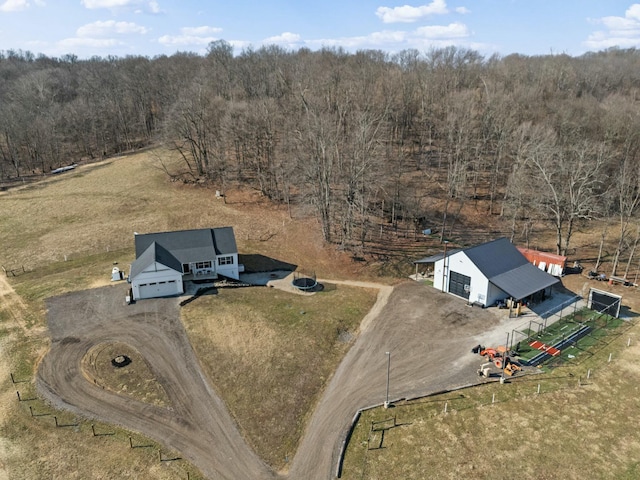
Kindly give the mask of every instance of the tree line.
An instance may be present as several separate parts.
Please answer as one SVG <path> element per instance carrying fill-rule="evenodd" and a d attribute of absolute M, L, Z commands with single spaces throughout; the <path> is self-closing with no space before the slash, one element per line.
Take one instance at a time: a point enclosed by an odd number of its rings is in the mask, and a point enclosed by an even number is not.
<path fill-rule="evenodd" d="M 55 58 L 18 51 L 0 51 L 0 179 L 4 182 L 30 175 L 43 175 L 58 167 L 85 159 L 97 159 L 149 145 L 164 144 L 184 161 L 183 181 L 207 181 L 223 190 L 234 183 L 254 188 L 275 202 L 307 206 L 317 216 L 325 240 L 356 252 L 365 249 L 381 221 L 420 228 L 436 226 L 442 239 L 453 234 L 465 206 L 480 201 L 487 215 L 500 215 L 512 238 L 528 243 L 539 221 L 554 229 L 558 254 L 570 251 L 575 230 L 594 219 L 617 218 L 614 273 L 623 255 L 636 249 L 640 233 L 637 215 L 640 202 L 640 52 L 634 49 L 614 49 L 572 57 L 565 55 L 485 57 L 473 50 L 450 47 L 425 51 L 407 50 L 394 54 L 373 50 L 350 53 L 337 48 L 287 50 L 277 46 L 245 49 L 236 56 L 227 41 L 211 42 L 205 55 L 184 52 L 151 58 L 138 56 L 79 59 L 72 55 Z"/>

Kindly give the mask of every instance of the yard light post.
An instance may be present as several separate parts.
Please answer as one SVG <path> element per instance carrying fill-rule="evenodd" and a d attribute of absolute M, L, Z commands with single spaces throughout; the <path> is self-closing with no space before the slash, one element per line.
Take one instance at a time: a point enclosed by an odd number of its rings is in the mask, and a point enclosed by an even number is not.
<path fill-rule="evenodd" d="M 443 267 L 442 282 L 442 286 L 441 291 L 445 293 L 445 281 L 447 277 L 447 246 L 449 242 L 446 240 L 444 240 Z"/>
<path fill-rule="evenodd" d="M 385 409 L 389 407 L 389 390 L 390 370 L 390 352 L 385 352 L 385 353 L 387 357 L 387 368 L 386 389 L 386 399 L 384 403 L 384 407 Z"/>

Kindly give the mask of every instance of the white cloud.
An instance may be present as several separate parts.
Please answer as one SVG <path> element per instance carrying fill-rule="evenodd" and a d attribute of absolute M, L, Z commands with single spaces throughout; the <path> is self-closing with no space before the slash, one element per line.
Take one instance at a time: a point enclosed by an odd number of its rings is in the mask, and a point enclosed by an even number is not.
<path fill-rule="evenodd" d="M 453 23 L 448 25 L 438 26 L 439 25 L 420 27 L 412 31 L 388 30 L 376 32 L 363 36 L 303 41 L 303 44 L 316 47 L 320 46 L 341 47 L 348 49 L 384 49 L 390 51 L 397 51 L 410 48 L 425 49 L 432 47 L 438 48 L 452 45 L 469 48 L 488 49 L 487 45 L 472 43 L 468 41 L 471 34 L 467 26 L 461 23 Z"/>
<path fill-rule="evenodd" d="M 32 6 L 30 0 L 7 0 L 0 5 L 0 12 L 15 12 L 24 10 Z M 45 2 L 41 0 L 36 0 L 32 3 L 40 7 L 45 6 Z"/>
<path fill-rule="evenodd" d="M 135 0 L 81 0 L 81 2 L 85 7 L 89 9 L 110 8 L 114 8 L 126 6 L 133 4 Z"/>
<path fill-rule="evenodd" d="M 107 39 L 85 38 L 74 37 L 72 38 L 64 39 L 59 42 L 58 41 L 58 45 L 63 48 L 72 50 L 78 48 L 82 48 L 86 47 L 93 48 L 108 48 L 113 47 L 118 45 L 122 45 L 122 43 L 114 39 Z"/>
<path fill-rule="evenodd" d="M 160 8 L 158 2 L 155 0 L 81 0 L 82 5 L 89 9 L 114 9 L 118 8 L 144 6 L 150 13 L 160 13 Z M 136 12 L 140 12 L 137 9 Z"/>
<path fill-rule="evenodd" d="M 26 0 L 6 0 L 0 7 L 0 11 L 7 12 L 13 12 L 23 10 L 29 7 L 29 2 Z"/>
<path fill-rule="evenodd" d="M 113 20 L 108 21 L 98 21 L 87 24 L 78 28 L 76 32 L 77 36 L 85 38 L 106 37 L 114 34 L 118 34 L 122 35 L 127 34 L 145 34 L 149 31 L 144 27 L 131 22 L 117 22 Z"/>
<path fill-rule="evenodd" d="M 283 32 L 282 34 L 264 39 L 262 43 L 267 44 L 279 44 L 296 45 L 301 42 L 301 35 L 289 32 Z"/>
<path fill-rule="evenodd" d="M 623 48 L 627 48 L 640 45 L 640 4 L 632 4 L 626 11 L 624 17 L 618 16 L 609 16 L 591 20 L 595 24 L 600 24 L 604 26 L 605 30 L 596 31 L 589 35 L 584 45 L 591 49 L 595 50 L 613 47 L 617 46 Z"/>
<path fill-rule="evenodd" d="M 375 14 L 385 23 L 411 23 L 429 15 L 440 14 L 445 14 L 449 12 L 444 0 L 434 0 L 429 4 L 416 7 L 408 5 L 390 8 L 391 7 L 378 7 Z"/>
<path fill-rule="evenodd" d="M 470 14 L 471 12 L 468 8 L 464 7 L 456 7 L 455 10 L 457 13 L 462 14 Z"/>
<path fill-rule="evenodd" d="M 166 46 L 178 46 L 201 45 L 207 45 L 210 43 L 219 39 L 215 34 L 222 32 L 222 29 L 217 27 L 203 26 L 198 27 L 184 27 L 180 29 L 181 35 L 164 35 L 158 38 L 159 43 Z"/>
<path fill-rule="evenodd" d="M 186 36 L 205 36 L 219 33 L 223 30 L 217 27 L 203 26 L 197 27 L 185 27 L 181 29 L 181 33 Z"/>
<path fill-rule="evenodd" d="M 445 39 L 464 38 L 469 36 L 469 31 L 466 25 L 456 22 L 445 26 L 443 25 L 426 26 L 417 28 L 415 32 L 417 36 L 429 39 Z"/>
<path fill-rule="evenodd" d="M 362 36 L 323 39 L 304 41 L 305 45 L 316 47 L 342 47 L 348 49 L 359 49 L 389 47 L 393 48 L 399 46 L 403 48 L 402 44 L 407 40 L 407 34 L 403 31 L 381 31 Z"/>
<path fill-rule="evenodd" d="M 166 46 L 176 46 L 199 45 L 207 45 L 211 42 L 218 39 L 215 37 L 207 37 L 189 36 L 181 35 L 177 36 L 165 35 L 158 38 L 158 42 Z"/>

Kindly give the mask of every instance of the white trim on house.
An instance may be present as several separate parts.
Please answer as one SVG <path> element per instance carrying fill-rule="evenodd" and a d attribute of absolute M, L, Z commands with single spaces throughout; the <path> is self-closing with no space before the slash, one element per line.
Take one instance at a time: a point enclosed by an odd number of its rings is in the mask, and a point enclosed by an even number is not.
<path fill-rule="evenodd" d="M 238 254 L 233 230 L 230 226 L 221 228 L 192 230 L 135 235 L 136 259 L 131 266 L 129 281 L 132 285 L 132 295 L 134 300 L 184 294 L 183 281 L 188 280 L 215 279 L 220 275 L 238 280 L 241 267 L 238 263 Z"/>
<path fill-rule="evenodd" d="M 132 295 L 134 300 L 166 296 L 179 295 L 184 292 L 182 273 L 155 261 L 154 263 L 142 271 L 131 281 L 132 289 Z"/>

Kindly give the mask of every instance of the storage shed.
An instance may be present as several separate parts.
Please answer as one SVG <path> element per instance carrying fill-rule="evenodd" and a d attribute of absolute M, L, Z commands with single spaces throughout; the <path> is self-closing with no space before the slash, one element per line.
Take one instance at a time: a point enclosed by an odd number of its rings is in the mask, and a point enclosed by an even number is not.
<path fill-rule="evenodd" d="M 433 287 L 463 298 L 472 304 L 491 306 L 499 302 L 510 298 L 519 302 L 538 302 L 550 295 L 552 286 L 559 283 L 558 279 L 531 264 L 517 248 L 505 237 L 487 243 L 465 249 L 455 249 L 416 261 L 417 264 L 434 263 Z"/>

